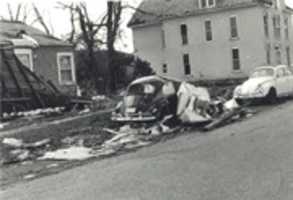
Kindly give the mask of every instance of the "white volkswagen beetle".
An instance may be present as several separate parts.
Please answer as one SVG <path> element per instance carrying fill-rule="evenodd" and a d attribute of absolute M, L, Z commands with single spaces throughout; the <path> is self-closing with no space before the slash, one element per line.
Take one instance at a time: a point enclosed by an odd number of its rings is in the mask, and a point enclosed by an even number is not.
<path fill-rule="evenodd" d="M 252 73 L 248 80 L 243 83 L 243 84 L 236 87 L 233 95 L 235 99 L 239 102 L 245 100 L 266 99 L 270 102 L 275 102 L 276 98 L 280 97 L 289 96 L 293 94 L 293 77 L 292 73 L 287 66 L 283 65 L 279 65 L 274 67 L 272 66 L 267 66 L 257 67 Z"/>

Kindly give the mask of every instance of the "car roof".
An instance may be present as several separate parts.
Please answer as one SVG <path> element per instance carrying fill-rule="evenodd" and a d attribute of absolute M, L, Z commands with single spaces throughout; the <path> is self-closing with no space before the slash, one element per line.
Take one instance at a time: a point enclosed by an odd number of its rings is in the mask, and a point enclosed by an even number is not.
<path fill-rule="evenodd" d="M 258 69 L 271 69 L 275 70 L 281 68 L 288 68 L 288 66 L 286 65 L 278 65 L 274 66 L 262 66 L 256 67 L 253 71 L 257 70 Z"/>
<path fill-rule="evenodd" d="M 154 75 L 155 76 L 148 76 L 137 79 L 130 84 L 131 85 L 143 83 L 153 82 L 155 81 L 159 81 L 163 83 L 166 82 L 166 81 L 158 76 Z"/>

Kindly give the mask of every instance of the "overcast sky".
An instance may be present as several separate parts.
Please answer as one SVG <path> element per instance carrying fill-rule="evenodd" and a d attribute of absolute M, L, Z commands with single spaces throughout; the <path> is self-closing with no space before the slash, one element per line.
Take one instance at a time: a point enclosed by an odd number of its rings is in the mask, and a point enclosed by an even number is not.
<path fill-rule="evenodd" d="M 8 17 L 9 16 L 7 7 L 7 3 L 10 3 L 14 12 L 16 12 L 16 8 L 17 4 L 21 3 L 26 4 L 34 3 L 39 8 L 48 24 L 51 24 L 54 30 L 54 34 L 58 37 L 61 37 L 70 31 L 69 13 L 57 8 L 56 7 L 58 0 L 6 0 L 0 0 L 0 16 Z M 89 14 L 93 19 L 98 19 L 106 12 L 107 0 L 82 0 L 87 3 Z M 119 47 L 122 50 L 129 52 L 133 51 L 131 30 L 125 28 L 125 36 L 124 43 L 120 42 Z M 134 6 L 138 5 L 142 0 L 123 0 L 126 2 Z M 129 10 L 123 18 L 125 22 L 126 22 L 132 14 Z M 59 0 L 59 1 L 64 3 L 77 2 L 81 0 Z M 288 5 L 293 8 L 293 0 L 286 0 Z M 124 22 L 124 26 L 127 24 Z M 28 19 L 29 21 L 33 19 Z"/>

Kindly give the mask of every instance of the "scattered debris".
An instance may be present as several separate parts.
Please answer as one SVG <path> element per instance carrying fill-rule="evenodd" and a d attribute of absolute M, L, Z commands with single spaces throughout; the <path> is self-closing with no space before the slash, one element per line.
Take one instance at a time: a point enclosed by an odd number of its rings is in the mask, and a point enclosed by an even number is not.
<path fill-rule="evenodd" d="M 28 174 L 24 176 L 23 179 L 32 179 L 36 177 L 36 174 Z"/>
<path fill-rule="evenodd" d="M 236 100 L 234 98 L 226 102 L 225 103 L 224 105 L 225 109 L 230 110 L 236 109 L 240 107 Z"/>
<path fill-rule="evenodd" d="M 50 143 L 50 139 L 43 139 L 43 140 L 32 143 L 24 143 L 22 140 L 13 138 L 4 138 L 2 142 L 2 143 L 10 146 L 16 148 L 27 148 L 25 149 L 34 148 L 38 148 L 46 145 Z"/>
<path fill-rule="evenodd" d="M 4 138 L 2 141 L 2 143 L 8 145 L 12 147 L 17 147 L 15 148 L 19 147 L 18 148 L 22 146 L 23 144 L 22 140 L 13 138 Z"/>
<path fill-rule="evenodd" d="M 47 169 L 52 168 L 58 167 L 60 165 L 56 163 L 53 163 L 46 166 Z"/>
<path fill-rule="evenodd" d="M 80 111 L 79 110 L 79 114 L 83 114 L 88 113 L 90 112 L 90 108 L 86 108 L 84 109 Z"/>
<path fill-rule="evenodd" d="M 0 130 L 3 129 L 8 125 L 10 124 L 8 123 L 0 123 Z"/>
<path fill-rule="evenodd" d="M 222 125 L 225 123 L 228 123 L 232 118 L 236 116 L 240 118 L 239 114 L 240 115 L 243 116 L 243 113 L 245 113 L 245 110 L 241 108 L 237 108 L 230 111 L 228 111 L 224 113 L 218 118 L 214 119 L 211 123 L 204 127 L 205 132 L 206 131 L 209 131 Z"/>
<path fill-rule="evenodd" d="M 47 160 L 45 159 L 52 160 L 84 160 L 92 157 L 95 156 L 91 153 L 92 149 L 84 147 L 77 146 L 73 146 L 65 149 L 59 149 L 55 151 L 47 152 L 41 157 L 37 159 L 41 160 Z"/>

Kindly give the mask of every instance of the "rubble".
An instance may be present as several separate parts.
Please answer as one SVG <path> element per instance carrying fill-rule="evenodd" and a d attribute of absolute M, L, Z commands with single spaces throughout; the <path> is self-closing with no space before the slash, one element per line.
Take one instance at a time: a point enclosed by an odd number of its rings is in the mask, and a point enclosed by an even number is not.
<path fill-rule="evenodd" d="M 150 145 L 170 136 L 181 133 L 189 124 L 201 128 L 197 130 L 209 131 L 245 117 L 250 117 L 254 114 L 242 106 L 238 105 L 235 99 L 226 100 L 219 97 L 212 99 L 207 89 L 203 87 L 198 87 L 186 82 L 175 83 L 171 81 L 152 77 L 135 83 L 143 83 L 143 88 L 147 95 L 152 94 L 157 90 L 158 95 L 154 97 L 161 100 L 155 103 L 155 100 L 148 101 L 154 103 L 157 107 L 152 107 L 153 111 L 156 109 L 162 109 L 156 116 L 156 120 L 152 121 L 144 121 L 145 117 L 148 112 L 140 113 L 137 117 L 141 121 L 124 121 L 116 126 L 109 123 L 109 126 L 103 129 L 95 127 L 89 126 L 79 129 L 69 130 L 64 138 L 58 138 L 58 141 L 52 141 L 48 138 L 31 143 L 28 143 L 16 138 L 5 138 L 1 141 L 8 149 L 8 157 L 1 163 L 23 162 L 27 160 L 85 160 L 91 158 L 106 157 L 121 153 L 125 151 L 133 150 Z M 43 110 L 39 109 L 32 112 L 15 113 L 19 115 L 27 116 L 32 115 L 38 115 L 44 113 L 51 113 L 54 111 L 62 112 L 61 108 Z M 96 101 L 103 101 L 107 98 L 102 96 L 92 97 Z M 138 110 L 136 106 L 128 107 L 125 105 L 124 109 L 132 112 L 130 108 Z M 90 112 L 89 107 L 79 112 L 79 114 Z M 65 119 L 51 123 L 57 125 Z M 147 110 L 152 104 L 144 105 Z M 48 169 L 56 165 L 47 165 Z M 160 85 L 158 90 L 155 86 L 156 84 Z M 119 106 L 123 105 L 120 101 Z M 144 81 L 148 81 L 146 85 Z"/>
<path fill-rule="evenodd" d="M 9 125 L 9 123 L 0 123 L 0 130 L 5 128 L 5 127 Z"/>
<path fill-rule="evenodd" d="M 18 148 L 22 146 L 23 144 L 22 140 L 13 138 L 4 138 L 2 141 L 2 143 L 9 146 Z"/>
<path fill-rule="evenodd" d="M 36 177 L 36 174 L 28 174 L 24 176 L 23 175 L 23 179 L 32 179 Z"/>
<path fill-rule="evenodd" d="M 46 152 L 43 156 L 38 158 L 38 160 L 84 160 L 90 158 L 94 156 L 95 155 L 91 154 L 92 149 L 84 147 L 76 146 L 71 146 L 71 147 L 64 149 L 59 149 L 55 151 Z"/>
<path fill-rule="evenodd" d="M 236 109 L 240 107 L 240 106 L 234 98 L 230 100 L 225 102 L 224 105 L 225 109 L 230 110 Z"/>
<path fill-rule="evenodd" d="M 25 148 L 27 149 L 32 148 L 36 148 L 44 146 L 48 144 L 49 142 L 50 144 L 50 139 L 45 139 L 32 143 L 24 143 L 21 139 L 9 138 L 4 138 L 2 141 L 3 144 L 16 148 Z"/>

